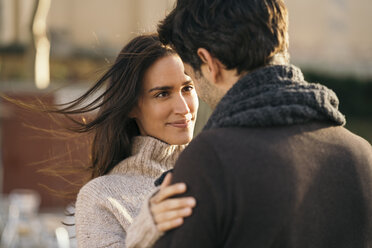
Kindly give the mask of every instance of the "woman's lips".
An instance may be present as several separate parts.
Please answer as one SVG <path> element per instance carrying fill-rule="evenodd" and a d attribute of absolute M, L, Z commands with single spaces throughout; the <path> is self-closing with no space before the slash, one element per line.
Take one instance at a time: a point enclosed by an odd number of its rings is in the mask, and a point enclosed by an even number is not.
<path fill-rule="evenodd" d="M 178 128 L 187 128 L 191 122 L 191 120 L 179 120 L 181 121 L 177 121 L 169 123 L 168 124 L 168 125 Z"/>

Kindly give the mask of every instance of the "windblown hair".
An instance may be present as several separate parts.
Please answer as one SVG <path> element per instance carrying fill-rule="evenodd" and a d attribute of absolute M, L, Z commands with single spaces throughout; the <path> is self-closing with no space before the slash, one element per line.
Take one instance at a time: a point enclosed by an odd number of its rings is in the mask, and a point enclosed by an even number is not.
<path fill-rule="evenodd" d="M 117 163 L 131 155 L 131 143 L 133 137 L 139 135 L 139 130 L 134 120 L 128 116 L 137 103 L 142 90 L 144 74 L 151 65 L 158 59 L 176 53 L 170 48 L 165 46 L 159 41 L 158 35 L 142 35 L 137 37 L 132 40 L 122 49 L 115 62 L 108 70 L 84 95 L 73 101 L 62 105 L 62 108 L 49 111 L 55 113 L 64 115 L 77 125 L 71 130 L 81 133 L 93 132 L 94 136 L 91 149 L 91 178 L 93 178 L 107 174 Z M 98 113 L 90 121 L 79 121 L 73 116 L 92 112 L 97 109 L 99 109 Z M 103 87 L 106 86 L 105 90 L 97 97 L 92 101 L 87 103 L 88 99 L 94 96 Z"/>
<path fill-rule="evenodd" d="M 275 55 L 280 54 L 287 60 L 288 38 L 288 21 L 287 10 L 284 4 L 283 0 L 178 0 L 175 9 L 158 25 L 158 31 L 160 39 L 164 44 L 168 44 L 172 46 L 180 56 L 183 61 L 191 65 L 195 71 L 199 71 L 202 62 L 197 53 L 197 48 L 204 48 L 223 63 L 227 69 L 237 69 L 239 74 L 243 71 L 249 71 L 270 63 Z"/>

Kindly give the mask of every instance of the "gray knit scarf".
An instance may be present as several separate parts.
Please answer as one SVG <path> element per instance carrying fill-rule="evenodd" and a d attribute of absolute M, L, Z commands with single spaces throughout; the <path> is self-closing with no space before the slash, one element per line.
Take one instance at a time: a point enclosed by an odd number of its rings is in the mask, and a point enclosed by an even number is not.
<path fill-rule="evenodd" d="M 237 82 L 220 101 L 203 130 L 221 127 L 261 127 L 287 125 L 306 123 L 312 121 L 328 121 L 336 125 L 344 125 L 346 121 L 344 116 L 339 112 L 338 107 L 339 102 L 337 97 L 333 91 L 322 85 L 306 82 L 300 69 L 292 65 L 274 65 L 258 69 L 246 75 Z"/>

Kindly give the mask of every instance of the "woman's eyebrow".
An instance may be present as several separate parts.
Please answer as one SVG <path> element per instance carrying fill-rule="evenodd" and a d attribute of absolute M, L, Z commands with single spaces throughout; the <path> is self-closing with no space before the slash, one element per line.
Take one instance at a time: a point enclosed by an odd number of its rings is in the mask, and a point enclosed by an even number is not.
<path fill-rule="evenodd" d="M 149 90 L 148 92 L 157 91 L 164 91 L 173 89 L 173 87 L 169 86 L 158 86 L 160 87 L 155 87 Z"/>
<path fill-rule="evenodd" d="M 158 91 L 162 91 L 171 90 L 175 87 L 171 86 L 160 86 L 152 88 L 147 92 L 151 93 L 149 92 Z M 192 83 L 192 80 L 188 80 L 183 83 L 182 84 L 183 86 Z"/>
<path fill-rule="evenodd" d="M 192 80 L 188 80 L 186 81 L 181 85 L 186 85 L 192 83 Z"/>

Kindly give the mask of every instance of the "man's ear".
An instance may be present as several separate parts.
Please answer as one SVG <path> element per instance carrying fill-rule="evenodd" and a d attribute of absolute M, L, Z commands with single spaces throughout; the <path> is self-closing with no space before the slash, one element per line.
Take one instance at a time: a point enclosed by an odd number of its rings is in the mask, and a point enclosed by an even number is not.
<path fill-rule="evenodd" d="M 204 64 L 201 66 L 201 70 L 203 74 L 203 76 L 207 78 L 210 82 L 217 83 L 220 81 L 221 74 L 221 70 L 224 68 L 222 63 L 216 58 L 213 57 L 209 52 L 209 51 L 204 48 L 199 48 L 198 47 L 197 54 L 200 58 Z"/>

